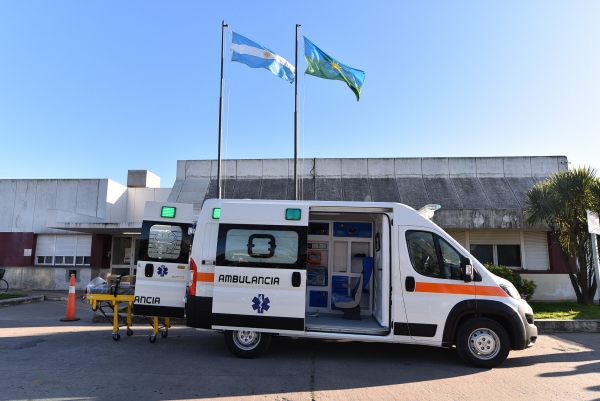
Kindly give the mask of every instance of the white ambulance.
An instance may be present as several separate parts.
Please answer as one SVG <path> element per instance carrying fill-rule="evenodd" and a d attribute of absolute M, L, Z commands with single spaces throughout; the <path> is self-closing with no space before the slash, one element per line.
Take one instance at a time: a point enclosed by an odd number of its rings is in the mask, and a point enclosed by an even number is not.
<path fill-rule="evenodd" d="M 162 306 L 180 315 L 185 311 L 187 326 L 224 332 L 227 347 L 236 355 L 243 358 L 254 358 L 266 350 L 273 335 L 325 339 L 416 344 L 444 347 L 455 346 L 463 359 L 476 366 L 490 368 L 500 365 L 507 357 L 510 349 L 521 350 L 533 346 L 538 336 L 532 310 L 511 283 L 490 273 L 459 244 L 428 218 L 408 206 L 395 203 L 243 200 L 212 199 L 205 202 L 198 218 L 190 261 L 190 277 L 186 292 L 182 281 L 168 287 L 153 287 L 152 297 L 159 297 Z M 163 304 L 169 291 L 187 295 L 175 303 Z M 142 260 L 138 271 L 145 271 Z M 154 276 L 147 283 L 162 279 Z"/>

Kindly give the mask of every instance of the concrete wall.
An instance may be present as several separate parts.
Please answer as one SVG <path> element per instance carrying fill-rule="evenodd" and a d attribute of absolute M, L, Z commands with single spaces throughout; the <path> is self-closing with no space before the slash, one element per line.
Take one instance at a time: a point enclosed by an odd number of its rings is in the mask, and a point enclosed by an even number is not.
<path fill-rule="evenodd" d="M 146 201 L 167 201 L 171 190 L 170 188 L 129 188 L 108 179 L 106 209 L 105 218 L 96 222 L 118 223 L 133 222 L 142 222 L 144 206 Z"/>
<path fill-rule="evenodd" d="M 552 301 L 556 302 L 561 301 L 576 301 L 576 296 L 569 278 L 568 274 L 526 274 L 524 273 L 520 276 L 525 279 L 533 279 L 537 286 L 532 301 Z"/>
<path fill-rule="evenodd" d="M 104 218 L 106 209 L 106 198 L 108 179 L 82 179 L 80 180 L 0 180 L 0 232 L 28 232 L 50 234 L 54 233 L 65 234 L 65 231 L 46 228 L 46 218 L 48 209 L 58 209 L 93 217 Z"/>
<path fill-rule="evenodd" d="M 82 290 L 94 278 L 100 276 L 104 278 L 108 275 L 109 269 L 102 269 L 86 267 L 44 267 L 32 266 L 30 267 L 2 267 L 6 270 L 4 278 L 9 284 L 9 290 L 34 290 L 38 289 L 47 290 L 64 290 L 68 292 L 69 288 L 70 279 L 69 270 L 76 270 L 76 290 Z"/>
<path fill-rule="evenodd" d="M 128 188 L 111 180 L 105 179 L 83 179 L 81 180 L 0 180 L 0 232 L 28 232 L 38 234 L 66 234 L 74 232 L 51 228 L 47 228 L 47 219 L 49 212 L 57 210 L 64 212 L 57 219 L 67 219 L 63 215 L 68 215 L 82 222 L 140 222 L 146 200 L 155 201 L 166 201 L 171 191 L 171 188 Z"/>

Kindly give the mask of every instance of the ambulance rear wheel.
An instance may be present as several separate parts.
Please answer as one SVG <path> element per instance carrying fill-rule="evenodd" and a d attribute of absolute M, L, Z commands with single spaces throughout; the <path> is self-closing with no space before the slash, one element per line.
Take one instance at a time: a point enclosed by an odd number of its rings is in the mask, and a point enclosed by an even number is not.
<path fill-rule="evenodd" d="M 474 318 L 465 322 L 459 329 L 456 342 L 456 347 L 459 354 L 466 362 L 477 367 L 486 368 L 493 368 L 498 366 L 506 360 L 510 350 L 510 341 L 505 329 L 500 324 L 493 320 L 488 318 Z"/>
<path fill-rule="evenodd" d="M 264 333 L 252 331 L 225 331 L 225 341 L 230 351 L 235 355 L 241 358 L 254 358 L 260 356 L 268 347 L 272 336 L 268 333 Z"/>

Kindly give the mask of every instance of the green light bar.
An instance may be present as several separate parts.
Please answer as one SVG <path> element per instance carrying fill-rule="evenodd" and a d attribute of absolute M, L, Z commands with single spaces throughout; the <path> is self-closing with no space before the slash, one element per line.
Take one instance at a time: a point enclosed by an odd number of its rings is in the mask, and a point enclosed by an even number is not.
<path fill-rule="evenodd" d="M 213 208 L 213 212 L 212 217 L 214 219 L 219 219 L 220 217 L 221 212 L 221 208 Z"/>
<path fill-rule="evenodd" d="M 286 217 L 285 215 L 286 220 L 300 220 L 301 218 L 301 209 L 293 209 L 289 208 L 287 209 L 286 210 Z"/>
<path fill-rule="evenodd" d="M 174 218 L 176 213 L 176 209 L 175 207 L 167 206 L 163 206 L 161 210 L 161 217 L 164 218 Z"/>

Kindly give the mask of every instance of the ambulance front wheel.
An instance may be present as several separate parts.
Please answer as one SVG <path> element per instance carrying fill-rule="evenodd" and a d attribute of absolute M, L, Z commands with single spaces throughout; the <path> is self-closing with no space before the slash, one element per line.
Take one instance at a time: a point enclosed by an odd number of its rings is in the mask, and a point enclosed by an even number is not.
<path fill-rule="evenodd" d="M 225 340 L 228 348 L 233 354 L 241 358 L 254 358 L 260 356 L 269 346 L 271 338 L 271 334 L 252 331 L 225 331 Z"/>
<path fill-rule="evenodd" d="M 474 318 L 465 322 L 459 329 L 457 337 L 456 346 L 459 355 L 468 363 L 475 366 L 483 368 L 493 368 L 498 366 L 506 360 L 510 350 L 510 341 L 505 329 L 500 324 L 493 320 L 488 318 Z"/>

